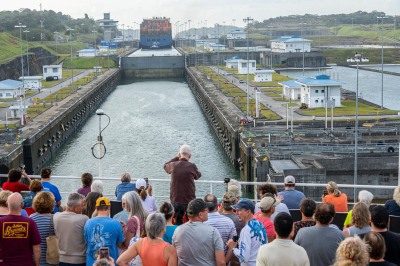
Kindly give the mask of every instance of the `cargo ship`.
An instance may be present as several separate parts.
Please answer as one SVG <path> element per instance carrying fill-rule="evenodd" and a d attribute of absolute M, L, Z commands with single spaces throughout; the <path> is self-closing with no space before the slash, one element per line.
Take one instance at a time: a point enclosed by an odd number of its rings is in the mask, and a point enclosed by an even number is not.
<path fill-rule="evenodd" d="M 172 44 L 172 31 L 171 24 L 169 18 L 162 17 L 156 17 L 149 19 L 144 19 L 140 26 L 140 48 L 145 49 L 160 49 L 171 48 Z"/>

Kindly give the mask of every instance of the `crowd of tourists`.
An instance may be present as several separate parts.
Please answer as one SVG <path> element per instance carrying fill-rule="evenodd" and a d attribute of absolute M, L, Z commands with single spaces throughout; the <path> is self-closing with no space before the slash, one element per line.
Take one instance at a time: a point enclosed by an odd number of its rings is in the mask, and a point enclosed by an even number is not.
<path fill-rule="evenodd" d="M 333 265 L 337 266 L 384 265 L 400 265 L 400 235 L 388 230 L 389 215 L 400 215 L 400 187 L 395 189 L 393 198 L 384 205 L 371 205 L 374 195 L 365 189 L 358 193 L 358 202 L 349 212 L 346 195 L 340 191 L 335 182 L 329 182 L 319 204 L 296 189 L 296 178 L 288 175 L 284 180 L 284 190 L 279 191 L 275 185 L 266 183 L 257 188 L 260 198 L 258 202 L 243 197 L 240 183 L 235 180 L 230 181 L 223 195 L 196 195 L 195 180 L 201 178 L 201 173 L 190 160 L 192 155 L 189 146 L 183 144 L 176 157 L 164 164 L 164 170 L 171 175 L 170 190 L 170 202 L 163 202 L 158 208 L 153 195 L 153 190 L 147 180 L 140 178 L 133 181 L 129 173 L 121 173 L 121 183 L 115 187 L 115 197 L 121 201 L 122 210 L 111 217 L 111 200 L 103 195 L 103 183 L 88 173 L 81 174 L 82 186 L 67 196 L 65 207 L 61 203 L 62 199 L 59 190 L 51 181 L 51 168 L 41 169 L 41 180 L 33 180 L 23 171 L 13 169 L 9 171 L 7 182 L 3 183 L 0 195 L 0 265 L 58 265 L 62 266 L 83 265 L 186 265 L 190 266 L 229 265 L 259 266 L 268 265 Z M 347 212 L 347 217 L 342 230 L 332 223 L 336 212 Z M 299 210 L 302 216 L 300 221 L 294 221 L 289 210 Z M 29 186 L 22 183 L 23 178 Z M 23 191 L 30 191 L 27 196 Z"/>

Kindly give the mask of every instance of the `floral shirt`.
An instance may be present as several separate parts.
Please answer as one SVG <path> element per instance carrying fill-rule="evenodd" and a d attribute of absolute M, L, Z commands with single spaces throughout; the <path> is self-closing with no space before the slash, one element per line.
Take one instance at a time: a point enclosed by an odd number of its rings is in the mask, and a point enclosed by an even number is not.
<path fill-rule="evenodd" d="M 314 226 L 316 225 L 316 222 L 314 221 L 305 221 L 301 220 L 303 221 L 298 221 L 294 223 L 294 233 L 293 238 L 294 240 L 299 230 L 302 228 Z"/>

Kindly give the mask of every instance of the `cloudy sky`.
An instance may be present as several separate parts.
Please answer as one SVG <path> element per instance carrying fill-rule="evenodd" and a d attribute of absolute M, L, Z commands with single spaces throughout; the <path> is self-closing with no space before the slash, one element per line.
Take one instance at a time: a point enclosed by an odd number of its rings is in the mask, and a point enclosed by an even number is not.
<path fill-rule="evenodd" d="M 197 26 L 206 20 L 208 27 L 217 23 L 231 25 L 235 19 L 235 26 L 244 26 L 243 18 L 250 16 L 256 20 L 261 21 L 267 18 L 290 15 L 315 14 L 323 15 L 330 14 L 350 13 L 360 10 L 369 12 L 375 10 L 384 12 L 389 15 L 400 15 L 400 0 L 244 0 L 133 0 L 92 0 L 88 1 L 76 0 L 21 0 L 15 1 L 1 0 L 0 10 L 16 10 L 23 8 L 35 9 L 39 10 L 41 2 L 43 9 L 47 10 L 51 9 L 55 11 L 70 15 L 74 18 L 83 17 L 86 12 L 91 18 L 98 19 L 102 18 L 104 12 L 110 12 L 113 19 L 120 21 L 120 25 L 122 24 L 134 26 L 134 22 L 139 23 L 145 18 L 160 16 L 170 17 L 172 23 L 191 20 L 191 26 Z"/>

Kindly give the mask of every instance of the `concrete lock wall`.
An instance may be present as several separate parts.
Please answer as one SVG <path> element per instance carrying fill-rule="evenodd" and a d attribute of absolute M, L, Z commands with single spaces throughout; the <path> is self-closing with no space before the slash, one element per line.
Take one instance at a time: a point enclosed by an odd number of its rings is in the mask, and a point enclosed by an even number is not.
<path fill-rule="evenodd" d="M 181 56 L 153 56 L 151 57 L 125 57 L 121 58 L 121 67 L 124 71 L 124 77 L 133 78 L 150 78 L 173 77 L 184 77 L 184 67 L 185 69 L 184 58 Z"/>

